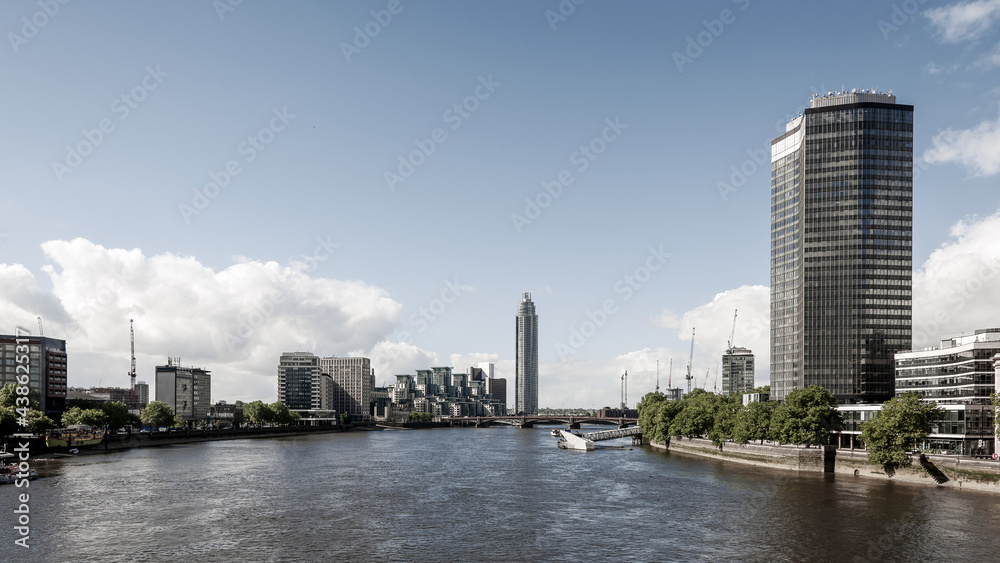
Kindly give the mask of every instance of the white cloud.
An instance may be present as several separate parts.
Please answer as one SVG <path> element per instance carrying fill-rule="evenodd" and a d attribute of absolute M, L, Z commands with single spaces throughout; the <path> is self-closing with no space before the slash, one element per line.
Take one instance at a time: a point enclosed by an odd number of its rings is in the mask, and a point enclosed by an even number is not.
<path fill-rule="evenodd" d="M 625 353 L 612 359 L 599 359 L 577 360 L 571 358 L 558 362 L 544 363 L 539 366 L 539 407 L 564 408 L 577 407 L 586 408 L 617 407 L 621 399 L 622 375 L 628 370 L 628 403 L 633 409 L 643 395 L 654 390 L 656 375 L 656 360 L 660 359 L 660 387 L 666 389 L 668 376 L 668 360 L 672 357 L 677 358 L 681 351 L 662 348 L 647 349 Z M 674 385 L 679 387 L 678 370 L 675 359 L 674 374 Z M 508 379 L 508 395 L 513 403 L 512 379 Z"/>
<path fill-rule="evenodd" d="M 952 239 L 933 252 L 920 268 L 914 272 L 913 287 L 913 347 L 917 349 L 938 345 L 941 338 L 975 330 L 1000 326 L 1000 209 L 991 216 L 960 222 L 951 228 Z"/>
<path fill-rule="evenodd" d="M 1000 67 L 1000 43 L 998 43 L 991 52 L 983 55 L 972 64 L 969 68 L 981 70 L 989 70 L 993 68 Z"/>
<path fill-rule="evenodd" d="M 942 42 L 955 43 L 963 41 L 976 39 L 985 33 L 1000 16 L 1000 0 L 979 0 L 970 2 L 960 2 L 949 6 L 927 9 L 924 14 L 931 22 Z"/>
<path fill-rule="evenodd" d="M 950 74 L 959 69 L 959 65 L 955 64 L 945 67 L 939 66 L 933 62 L 930 62 L 924 67 L 927 73 L 933 75 L 946 74 Z"/>
<path fill-rule="evenodd" d="M 375 375 L 376 385 L 381 386 L 388 382 L 395 383 L 395 374 L 415 374 L 415 370 L 442 366 L 440 357 L 434 353 L 422 350 L 416 346 L 404 343 L 383 340 L 374 345 L 370 351 L 360 350 L 351 353 L 350 355 L 370 357 Z"/>
<path fill-rule="evenodd" d="M 47 336 L 67 339 L 72 386 L 128 385 L 129 319 L 135 319 L 138 379 L 152 383 L 154 367 L 170 356 L 181 357 L 183 364 L 203 367 L 213 372 L 213 399 L 263 399 L 276 397 L 275 370 L 281 351 L 306 350 L 323 355 L 344 354 L 349 350 L 369 350 L 394 329 L 401 306 L 383 290 L 362 282 L 313 277 L 301 266 L 282 266 L 274 262 L 245 260 L 216 273 L 192 257 L 164 254 L 148 257 L 140 250 L 108 249 L 81 238 L 70 241 L 48 241 L 41 246 L 52 264 L 43 268 L 52 280 L 52 291 L 41 290 L 30 272 L 21 265 L 0 265 L 0 281 L 5 289 L 0 301 L 0 318 L 33 327 L 36 314 L 43 316 Z"/>
<path fill-rule="evenodd" d="M 952 162 L 963 164 L 972 176 L 990 176 L 1000 171 L 1000 116 L 994 120 L 988 120 L 981 123 L 973 129 L 955 130 L 949 128 L 934 136 L 933 146 L 925 151 L 922 159 L 933 164 L 948 163 Z"/>
<path fill-rule="evenodd" d="M 690 341 L 692 327 L 696 328 L 695 341 L 695 356 L 692 371 L 696 382 L 705 378 L 706 370 L 711 370 L 713 377 L 732 333 L 734 310 L 738 311 L 737 316 L 734 345 L 751 349 L 755 355 L 755 378 L 759 386 L 769 382 L 769 308 L 770 292 L 767 286 L 743 286 L 717 294 L 712 301 L 683 314 L 679 320 L 668 312 L 653 320 L 661 326 L 678 329 L 678 338 Z M 680 365 L 683 372 L 690 354 L 688 350 L 681 359 Z M 721 374 L 717 384 L 721 387 Z"/>

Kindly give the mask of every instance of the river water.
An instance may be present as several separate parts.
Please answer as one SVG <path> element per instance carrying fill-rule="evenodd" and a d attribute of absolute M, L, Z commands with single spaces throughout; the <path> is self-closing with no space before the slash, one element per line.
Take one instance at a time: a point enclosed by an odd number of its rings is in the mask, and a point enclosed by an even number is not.
<path fill-rule="evenodd" d="M 30 550 L 12 545 L 16 488 L 0 486 L 3 529 L 2 561 L 732 561 L 1000 561 L 1000 496 L 855 477 L 809 474 L 764 469 L 618 443 L 621 448 L 582 452 L 558 450 L 548 430 L 498 427 L 344 433 L 147 448 L 35 465 L 45 477 L 30 483 Z"/>

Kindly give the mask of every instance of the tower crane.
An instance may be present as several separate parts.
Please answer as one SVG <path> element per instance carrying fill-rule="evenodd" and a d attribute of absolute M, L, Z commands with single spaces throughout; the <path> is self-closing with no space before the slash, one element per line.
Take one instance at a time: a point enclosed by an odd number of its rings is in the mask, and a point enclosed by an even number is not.
<path fill-rule="evenodd" d="M 134 350 L 134 329 L 133 320 L 130 318 L 130 343 L 131 355 L 130 382 L 131 383 L 130 390 L 130 408 L 134 410 L 137 406 L 136 399 L 136 360 Z"/>
<path fill-rule="evenodd" d="M 657 359 L 656 366 L 656 384 L 655 391 L 658 395 L 659 391 L 659 362 Z"/>
<path fill-rule="evenodd" d="M 730 338 L 728 342 L 728 353 L 732 353 L 732 349 L 734 348 L 734 338 L 735 330 L 737 315 L 738 310 L 734 309 L 734 316 L 731 334 Z"/>
<path fill-rule="evenodd" d="M 692 338 L 691 343 L 690 358 L 687 367 L 686 379 L 687 381 L 687 393 L 691 393 L 692 389 L 692 383 L 693 377 L 691 371 L 693 360 L 694 341 L 695 333 L 695 329 L 693 326 L 692 331 Z"/>
<path fill-rule="evenodd" d="M 39 333 L 39 337 L 44 337 L 43 327 L 42 324 L 42 319 L 39 315 L 37 318 Z"/>
<path fill-rule="evenodd" d="M 672 356 L 670 359 L 668 374 L 668 389 L 672 388 Z"/>

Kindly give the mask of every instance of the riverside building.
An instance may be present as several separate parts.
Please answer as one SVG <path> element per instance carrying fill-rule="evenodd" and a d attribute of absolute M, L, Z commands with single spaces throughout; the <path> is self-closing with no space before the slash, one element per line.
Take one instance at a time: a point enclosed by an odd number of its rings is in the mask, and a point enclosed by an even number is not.
<path fill-rule="evenodd" d="M 487 389 L 488 382 L 505 382 L 505 380 L 483 378 L 483 369 L 470 367 L 467 374 L 454 373 L 451 367 L 434 367 L 426 370 L 417 370 L 416 375 L 398 374 L 394 386 L 386 389 L 386 401 L 376 401 L 374 414 L 376 419 L 405 422 L 411 412 L 425 412 L 437 417 L 446 416 L 503 416 L 507 414 L 506 401 L 492 395 Z"/>
<path fill-rule="evenodd" d="M 65 409 L 67 390 L 67 364 L 66 341 L 47 337 L 29 336 L 0 335 L 0 381 L 3 385 L 17 383 L 17 365 L 26 365 L 17 361 L 27 355 L 28 387 L 31 398 L 37 397 L 40 411 L 57 421 Z M 27 354 L 24 348 L 18 349 L 18 346 L 27 346 Z"/>
<path fill-rule="evenodd" d="M 924 402 L 932 403 L 945 411 L 945 416 L 934 423 L 930 437 L 916 447 L 926 452 L 961 455 L 990 455 L 996 451 L 994 421 L 995 415 L 990 396 L 996 389 L 996 370 L 993 358 L 1000 352 L 1000 328 L 976 330 L 972 333 L 942 339 L 938 348 L 895 353 L 896 379 L 896 397 L 908 392 L 916 392 Z M 850 444 L 851 434 L 855 439 L 860 435 L 862 423 L 874 417 L 882 405 L 846 405 L 839 408 L 846 421 L 841 444 Z"/>
<path fill-rule="evenodd" d="M 538 407 L 538 318 L 530 293 L 525 292 L 518 307 L 516 319 L 515 344 L 515 412 L 530 415 L 537 413 Z"/>
<path fill-rule="evenodd" d="M 727 395 L 740 395 L 754 390 L 754 356 L 751 350 L 741 347 L 728 348 L 722 359 L 722 394 Z"/>
<path fill-rule="evenodd" d="M 370 418 L 374 399 L 375 377 L 368 358 L 360 357 L 328 357 L 319 359 L 322 372 L 329 375 L 333 382 L 333 403 L 332 408 L 339 413 L 348 413 L 356 420 L 366 420 Z"/>
<path fill-rule="evenodd" d="M 771 141 L 771 209 L 770 390 L 773 399 L 781 400 L 793 390 L 816 384 L 828 389 L 840 404 L 884 402 L 894 395 L 894 354 L 911 348 L 913 106 L 897 104 L 895 95 L 874 91 L 856 90 L 813 97 L 810 107 L 786 125 L 786 132 Z"/>
<path fill-rule="evenodd" d="M 201 368 L 180 366 L 180 358 L 168 358 L 167 366 L 155 366 L 155 390 L 156 400 L 163 402 L 170 406 L 174 414 L 189 422 L 208 420 L 211 404 L 211 372 Z"/>
<path fill-rule="evenodd" d="M 334 383 L 330 376 L 322 372 L 320 365 L 320 358 L 309 352 L 286 352 L 280 356 L 278 368 L 278 401 L 286 405 L 290 411 L 298 413 L 303 419 L 313 419 L 309 422 L 336 421 L 337 413 L 333 406 L 334 402 Z"/>

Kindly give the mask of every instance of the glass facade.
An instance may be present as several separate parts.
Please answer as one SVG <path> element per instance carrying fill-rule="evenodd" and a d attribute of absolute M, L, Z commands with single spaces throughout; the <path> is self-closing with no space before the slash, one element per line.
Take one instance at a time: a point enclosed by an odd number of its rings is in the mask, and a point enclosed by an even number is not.
<path fill-rule="evenodd" d="M 516 320 L 515 405 L 515 413 L 536 414 L 538 409 L 538 318 L 530 293 L 523 293 L 522 300 L 519 305 Z"/>
<path fill-rule="evenodd" d="M 780 401 L 792 390 L 815 384 L 828 389 L 840 403 L 873 403 L 886 401 L 894 395 L 894 353 L 911 347 L 912 217 L 912 106 L 896 104 L 894 95 L 867 93 L 831 95 L 814 99 L 811 107 L 789 124 L 787 132 L 772 141 L 771 242 L 771 395 Z"/>
<path fill-rule="evenodd" d="M 726 350 L 728 351 L 722 357 L 722 394 L 727 395 L 735 395 L 751 392 L 754 388 L 754 356 L 750 350 L 738 347 Z"/>
<path fill-rule="evenodd" d="M 993 356 L 1000 352 L 1000 329 L 982 329 L 969 336 L 962 336 L 942 341 L 943 346 L 937 349 L 897 353 L 895 357 L 896 365 L 896 396 L 912 391 L 918 393 L 923 400 L 940 404 L 963 404 L 990 405 L 990 394 L 995 391 L 995 376 Z"/>

